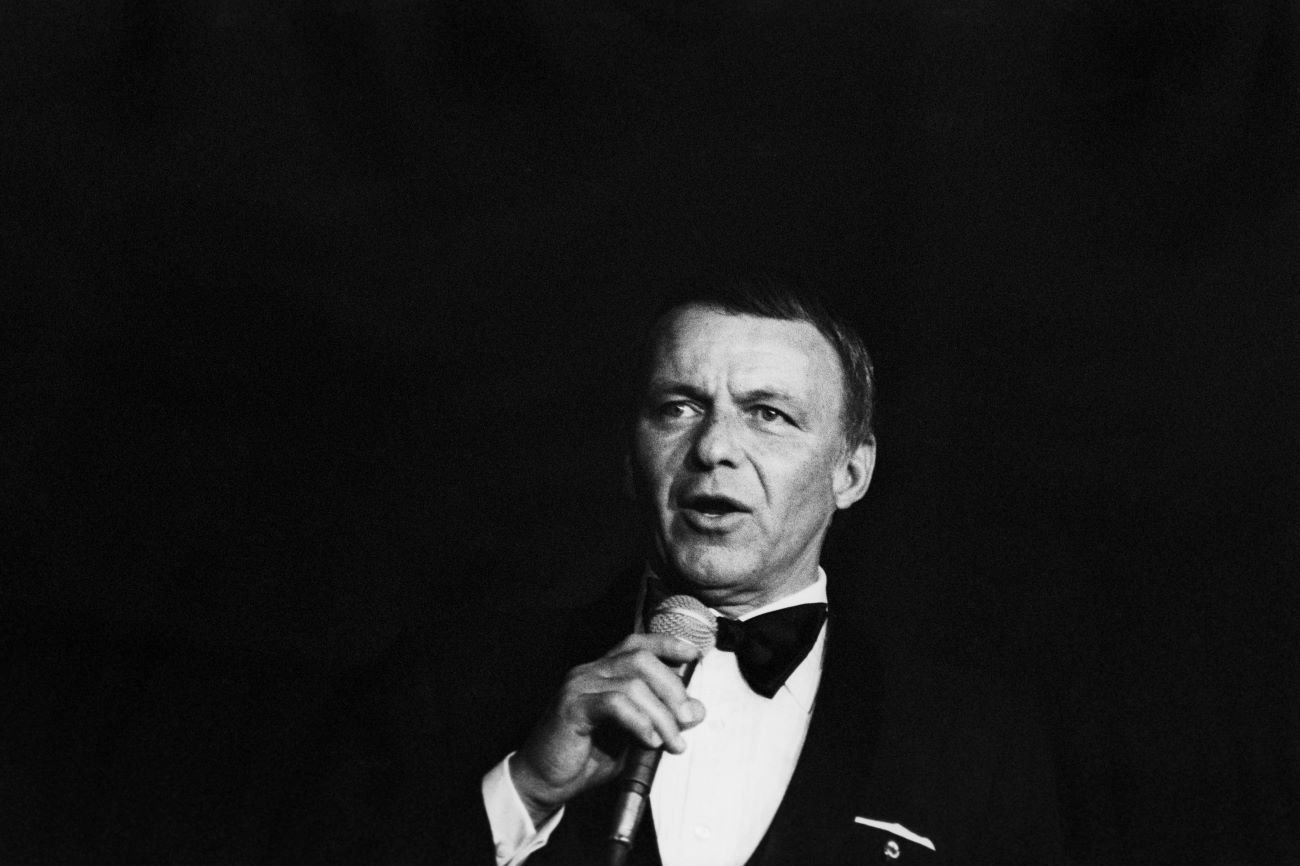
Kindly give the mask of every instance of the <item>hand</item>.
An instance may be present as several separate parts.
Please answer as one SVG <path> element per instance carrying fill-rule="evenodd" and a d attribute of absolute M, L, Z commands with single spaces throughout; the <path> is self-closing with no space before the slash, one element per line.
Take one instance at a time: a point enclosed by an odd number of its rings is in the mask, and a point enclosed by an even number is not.
<path fill-rule="evenodd" d="M 704 718 L 704 706 L 688 696 L 679 676 L 671 667 L 697 660 L 701 650 L 684 640 L 667 635 L 643 634 L 629 636 L 597 661 L 572 668 L 554 702 L 509 764 L 512 780 L 536 826 L 576 795 L 611 780 L 621 769 L 622 750 L 629 738 L 646 746 L 680 754 L 687 747 L 680 732 L 699 723 Z"/>

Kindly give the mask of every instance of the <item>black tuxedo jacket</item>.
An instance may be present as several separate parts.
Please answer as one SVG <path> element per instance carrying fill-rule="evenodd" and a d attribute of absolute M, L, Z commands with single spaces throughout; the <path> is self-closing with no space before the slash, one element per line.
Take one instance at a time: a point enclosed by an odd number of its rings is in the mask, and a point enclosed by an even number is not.
<path fill-rule="evenodd" d="M 823 674 L 807 738 L 790 785 L 762 843 L 749 862 L 755 866 L 827 866 L 876 863 L 957 864 L 1053 864 L 1063 861 L 1052 771 L 1043 739 L 1019 704 L 1001 689 L 885 646 L 866 620 L 838 602 L 832 592 Z M 603 864 L 613 804 L 612 785 L 572 801 L 548 845 L 529 858 L 530 866 Z M 476 797 L 457 815 L 449 813 L 444 862 L 494 864 L 491 834 L 480 802 Z M 632 859 L 637 866 L 659 866 L 651 814 L 643 826 Z M 907 837 L 858 822 L 858 818 L 899 825 L 933 843 L 934 851 Z M 605 620 L 628 624 L 630 606 L 624 594 L 621 613 Z"/>

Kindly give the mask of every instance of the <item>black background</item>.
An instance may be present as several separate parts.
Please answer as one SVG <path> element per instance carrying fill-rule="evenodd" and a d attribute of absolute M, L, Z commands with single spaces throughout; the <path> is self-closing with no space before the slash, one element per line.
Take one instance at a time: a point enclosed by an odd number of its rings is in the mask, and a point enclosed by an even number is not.
<path fill-rule="evenodd" d="M 665 281 L 709 264 L 779 267 L 829 282 L 872 346 L 883 382 L 879 466 L 871 494 L 837 524 L 826 559 L 911 637 L 947 658 L 1017 679 L 1037 698 L 1057 751 L 1073 863 L 1300 863 L 1300 643 L 1297 636 L 1296 199 L 1298 13 L 1291 2 L 792 2 L 299 0 L 292 3 L 27 0 L 0 9 L 3 341 L 0 766 L 0 861 L 256 863 L 323 831 L 364 837 L 392 805 L 364 796 L 303 821 L 322 791 L 348 788 L 331 750 L 358 723 L 399 646 L 457 636 L 497 599 L 585 591 L 634 552 L 631 514 L 620 489 L 619 391 L 631 342 Z M 471 699 L 475 673 L 458 667 L 419 685 L 421 707 Z"/>

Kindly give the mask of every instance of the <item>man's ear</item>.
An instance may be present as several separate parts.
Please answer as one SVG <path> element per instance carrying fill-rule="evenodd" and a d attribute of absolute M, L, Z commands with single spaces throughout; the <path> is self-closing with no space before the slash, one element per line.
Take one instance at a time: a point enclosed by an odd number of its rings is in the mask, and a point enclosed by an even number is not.
<path fill-rule="evenodd" d="M 833 481 L 836 508 L 841 510 L 846 509 L 862 498 L 869 486 L 873 473 L 876 455 L 876 445 L 874 438 L 847 451 L 837 467 Z"/>

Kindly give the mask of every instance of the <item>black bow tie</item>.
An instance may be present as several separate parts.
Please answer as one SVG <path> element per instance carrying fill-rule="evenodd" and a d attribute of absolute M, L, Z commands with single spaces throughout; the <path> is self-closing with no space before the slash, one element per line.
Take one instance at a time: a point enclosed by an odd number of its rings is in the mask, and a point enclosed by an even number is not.
<path fill-rule="evenodd" d="M 742 676 L 756 693 L 770 699 L 810 652 L 819 635 L 827 615 L 827 604 L 811 603 L 784 608 L 754 617 L 743 622 L 722 617 L 717 618 L 717 649 L 735 653 Z"/>

